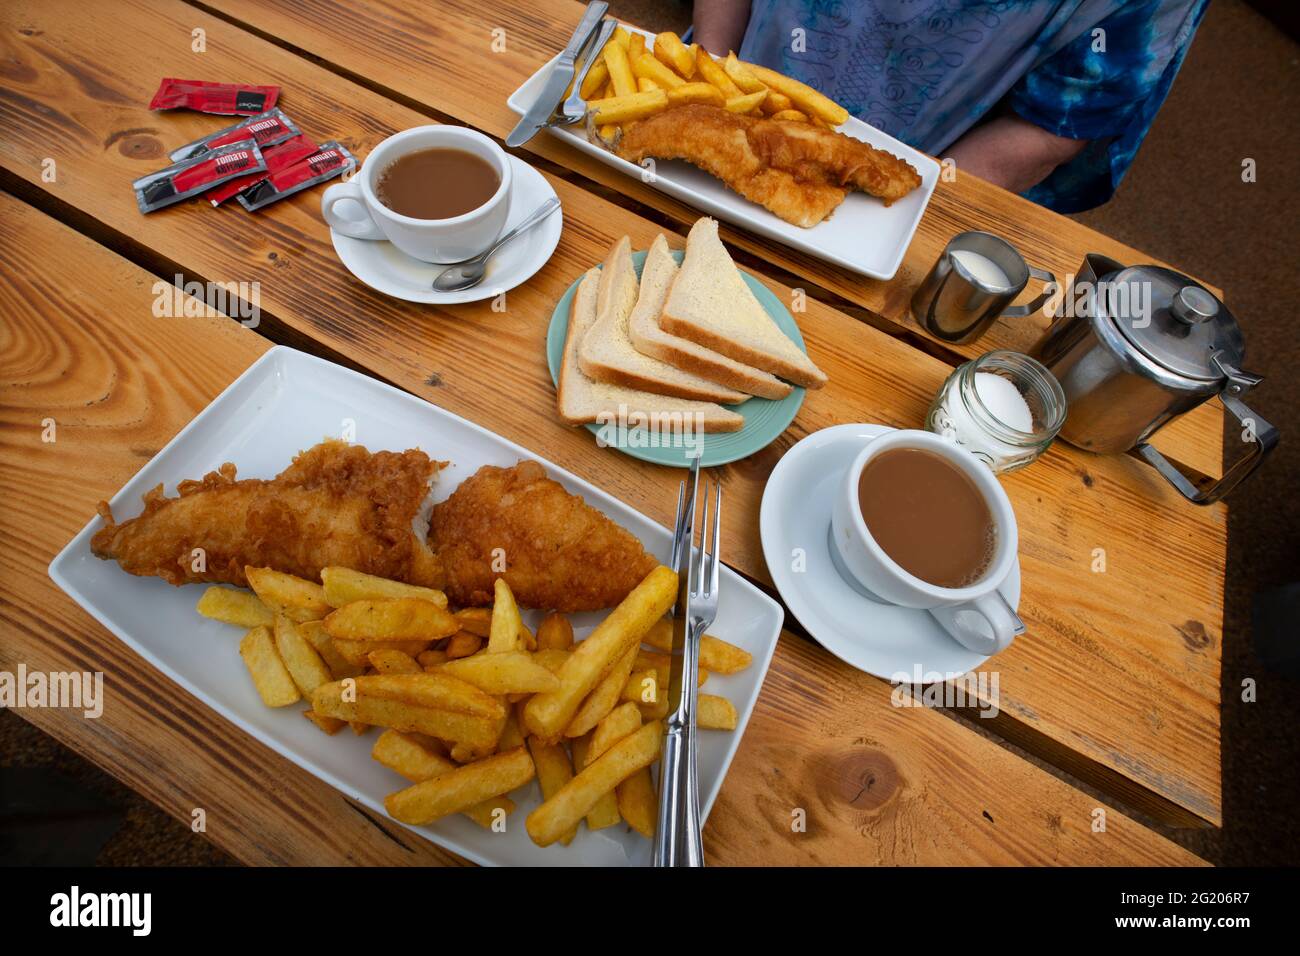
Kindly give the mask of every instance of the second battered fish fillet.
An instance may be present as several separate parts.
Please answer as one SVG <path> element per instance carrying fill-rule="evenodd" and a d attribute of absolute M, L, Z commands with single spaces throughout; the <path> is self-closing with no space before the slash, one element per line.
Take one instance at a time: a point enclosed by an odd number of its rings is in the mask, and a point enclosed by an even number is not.
<path fill-rule="evenodd" d="M 716 177 L 745 198 L 762 206 L 787 222 L 807 228 L 822 222 L 843 200 L 849 190 L 823 181 L 800 182 L 791 172 L 774 168 L 755 150 L 747 135 L 751 120 L 720 108 L 695 104 L 669 109 L 639 121 L 624 131 L 618 149 L 619 156 L 636 164 L 648 157 L 685 160 Z"/>
<path fill-rule="evenodd" d="M 522 461 L 510 468 L 485 466 L 463 482 L 447 500 L 434 507 L 430 525 L 430 544 L 442 563 L 446 577 L 444 587 L 453 606 L 480 606 L 492 603 L 495 578 L 504 577 L 521 606 L 569 612 L 602 609 L 618 604 L 657 564 L 636 537 L 548 477 L 537 462 Z"/>
<path fill-rule="evenodd" d="M 337 565 L 414 584 L 436 587 L 441 584 L 441 569 L 415 524 L 423 508 L 431 480 L 440 466 L 420 450 L 369 453 L 366 448 L 328 440 L 302 453 L 273 480 L 236 480 L 235 465 L 228 463 L 198 480 L 181 481 L 176 498 L 165 497 L 161 484 L 145 495 L 141 515 L 117 524 L 106 502 L 99 506 L 106 525 L 92 538 L 92 553 L 101 558 L 115 560 L 130 574 L 161 577 L 174 585 L 198 582 L 217 582 L 246 586 L 245 566 L 268 567 L 318 582 L 321 568 Z"/>
<path fill-rule="evenodd" d="M 715 176 L 744 197 L 759 204 L 787 222 L 806 228 L 818 224 L 835 210 L 851 189 L 859 189 L 890 204 L 920 186 L 920 175 L 905 161 L 846 135 L 799 122 L 773 120 L 737 114 L 715 106 L 692 104 L 666 110 L 633 124 L 623 132 L 618 148 L 619 156 L 636 164 L 648 157 L 685 160 Z"/>
<path fill-rule="evenodd" d="M 846 135 L 806 123 L 788 120 L 754 119 L 747 132 L 751 145 L 772 167 L 789 171 L 800 181 L 821 179 L 834 185 L 850 187 L 881 199 L 886 207 L 920 186 L 921 177 L 910 164 L 888 152 Z"/>

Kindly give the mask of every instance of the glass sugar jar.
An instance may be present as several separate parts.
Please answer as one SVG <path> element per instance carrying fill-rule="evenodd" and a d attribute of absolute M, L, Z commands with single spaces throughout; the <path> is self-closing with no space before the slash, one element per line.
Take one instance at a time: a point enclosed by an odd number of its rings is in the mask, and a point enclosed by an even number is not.
<path fill-rule="evenodd" d="M 968 449 L 997 473 L 1009 472 L 1028 465 L 1047 449 L 1065 421 L 1067 405 L 1062 389 L 1052 373 L 1034 358 L 1008 350 L 995 350 L 957 367 L 942 385 L 927 414 L 926 427 Z"/>

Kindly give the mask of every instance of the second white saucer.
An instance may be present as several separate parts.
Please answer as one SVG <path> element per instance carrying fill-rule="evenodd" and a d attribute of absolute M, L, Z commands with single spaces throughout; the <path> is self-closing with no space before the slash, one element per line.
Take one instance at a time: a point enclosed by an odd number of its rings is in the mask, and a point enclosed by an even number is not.
<path fill-rule="evenodd" d="M 966 649 L 950 636 L 927 611 L 888 604 L 868 598 L 842 577 L 832 560 L 828 538 L 833 490 L 865 443 L 892 428 L 869 424 L 847 424 L 824 429 L 804 438 L 784 454 L 770 475 L 761 503 L 760 530 L 765 559 L 776 588 L 789 609 L 814 639 L 848 664 L 884 679 L 901 683 L 928 682 L 962 674 L 981 665 L 988 657 Z M 1020 597 L 1020 571 L 1018 559 L 999 589 L 1014 609 Z"/>
<path fill-rule="evenodd" d="M 342 264 L 360 281 L 382 293 L 408 301 L 432 304 L 454 304 L 485 300 L 514 288 L 531 278 L 549 259 L 557 246 L 563 226 L 563 212 L 562 208 L 501 248 L 489 261 L 484 281 L 473 288 L 453 293 L 436 292 L 432 287 L 433 280 L 447 267 L 423 262 L 408 256 L 387 241 L 353 239 L 331 229 L 331 239 Z M 511 155 L 513 182 L 504 232 L 514 227 L 545 201 L 557 194 L 543 175 L 525 162 Z"/>

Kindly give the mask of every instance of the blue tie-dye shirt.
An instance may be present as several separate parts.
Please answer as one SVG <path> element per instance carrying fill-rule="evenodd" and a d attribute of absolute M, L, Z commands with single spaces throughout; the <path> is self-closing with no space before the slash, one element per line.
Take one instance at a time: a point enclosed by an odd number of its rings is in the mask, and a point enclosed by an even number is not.
<path fill-rule="evenodd" d="M 787 73 L 825 92 L 863 120 L 922 150 L 937 156 L 994 109 L 1005 107 L 1050 133 L 1090 142 L 1080 154 L 1024 195 L 1062 213 L 1082 210 L 1104 203 L 1119 185 L 1172 83 L 1209 0 L 845 0 L 754 0 L 740 56 Z"/>

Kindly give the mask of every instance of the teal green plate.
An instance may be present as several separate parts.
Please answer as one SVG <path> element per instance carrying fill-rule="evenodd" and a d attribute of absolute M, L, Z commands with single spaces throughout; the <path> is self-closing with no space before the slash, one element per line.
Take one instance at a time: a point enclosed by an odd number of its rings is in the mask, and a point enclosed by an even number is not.
<path fill-rule="evenodd" d="M 736 406 L 728 406 L 742 415 L 746 421 L 738 432 L 706 434 L 703 439 L 702 468 L 722 465 L 742 459 L 763 449 L 783 433 L 793 420 L 803 402 L 805 389 L 796 386 L 783 400 L 770 400 L 754 397 Z M 547 360 L 552 379 L 557 386 L 572 299 L 581 280 L 581 275 L 566 291 L 555 307 L 547 334 Z M 755 278 L 742 270 L 741 274 L 760 303 L 785 334 L 806 352 L 802 337 L 792 315 L 772 292 Z M 680 443 L 672 446 L 642 447 L 626 445 L 609 445 L 634 458 L 671 467 L 689 467 L 688 447 Z M 647 252 L 633 253 L 634 264 L 639 278 Z M 600 432 L 600 425 L 585 426 L 596 435 Z M 679 264 L 683 257 L 683 251 L 673 251 Z"/>

